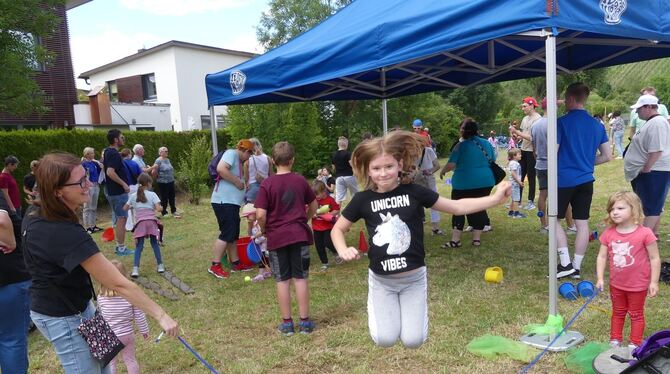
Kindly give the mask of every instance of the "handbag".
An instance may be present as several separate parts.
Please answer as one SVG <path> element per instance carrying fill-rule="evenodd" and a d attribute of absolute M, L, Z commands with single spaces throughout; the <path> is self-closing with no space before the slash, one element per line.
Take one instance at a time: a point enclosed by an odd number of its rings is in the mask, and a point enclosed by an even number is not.
<path fill-rule="evenodd" d="M 412 178 L 413 183 L 416 184 L 420 185 L 426 188 L 430 188 L 429 185 L 428 180 L 428 176 L 427 176 L 423 174 L 423 170 L 421 168 L 425 154 L 425 149 L 424 147 L 421 158 L 418 165 L 414 171 Z"/>
<path fill-rule="evenodd" d="M 83 321 L 77 329 L 88 345 L 91 353 L 94 358 L 101 362 L 101 367 L 106 367 L 111 360 L 124 349 L 124 344 L 120 341 L 109 325 L 97 309 L 95 315 L 90 319 Z"/>
<path fill-rule="evenodd" d="M 477 145 L 485 156 L 488 161 L 491 170 L 493 174 L 494 180 L 496 184 L 500 183 L 506 176 L 505 170 L 500 167 L 495 161 L 490 158 L 488 154 L 481 145 L 475 139 L 471 140 Z"/>
<path fill-rule="evenodd" d="M 256 170 L 255 179 L 258 184 L 262 183 L 262 182 L 265 178 L 260 173 L 259 175 L 258 170 L 256 165 L 255 158 L 252 154 L 251 158 L 254 165 L 254 167 Z"/>

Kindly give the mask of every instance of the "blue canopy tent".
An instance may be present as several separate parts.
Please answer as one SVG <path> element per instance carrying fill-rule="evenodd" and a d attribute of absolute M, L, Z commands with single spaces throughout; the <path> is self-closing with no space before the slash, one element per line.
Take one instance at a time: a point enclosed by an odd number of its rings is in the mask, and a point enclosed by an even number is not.
<path fill-rule="evenodd" d="M 549 216 L 549 312 L 556 315 L 556 239 L 554 229 L 557 223 L 556 94 L 556 71 L 568 73 L 589 69 L 670 56 L 670 6 L 663 0 L 653 0 L 630 4 L 625 0 L 526 0 L 522 1 L 458 0 L 357 0 L 313 28 L 283 45 L 244 63 L 224 71 L 207 75 L 206 84 L 209 106 L 325 100 L 382 99 L 384 128 L 386 132 L 385 99 L 425 92 L 546 75 L 549 125 L 548 134 Z"/>

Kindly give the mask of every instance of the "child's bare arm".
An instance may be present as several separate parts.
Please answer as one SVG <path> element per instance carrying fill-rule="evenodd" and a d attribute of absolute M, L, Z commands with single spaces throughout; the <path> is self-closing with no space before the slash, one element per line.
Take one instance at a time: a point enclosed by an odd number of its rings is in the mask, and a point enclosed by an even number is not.
<path fill-rule="evenodd" d="M 345 239 L 345 235 L 349 230 L 352 224 L 353 223 L 344 217 L 340 217 L 331 231 L 331 239 L 335 248 L 342 259 L 348 261 L 361 258 L 357 249 L 353 247 L 347 246 Z"/>
<path fill-rule="evenodd" d="M 489 196 L 478 198 L 469 198 L 457 200 L 452 200 L 440 197 L 431 208 L 437 210 L 455 215 L 463 215 L 481 211 L 503 203 L 511 194 L 511 186 L 508 181 L 503 181 L 496 186 L 496 190 L 494 194 Z"/>
<path fill-rule="evenodd" d="M 658 293 L 659 287 L 659 280 L 660 276 L 661 262 L 657 242 L 653 242 L 646 246 L 649 257 L 651 268 L 651 278 L 649 288 L 649 296 L 654 297 Z"/>
<path fill-rule="evenodd" d="M 514 180 L 521 186 L 523 187 L 523 183 L 520 178 L 516 171 L 512 171 L 512 175 Z"/>
<path fill-rule="evenodd" d="M 306 214 L 307 214 L 307 218 L 310 219 L 315 216 L 316 211 L 318 208 L 318 204 L 315 198 L 313 201 L 308 204 L 308 208 Z"/>
<path fill-rule="evenodd" d="M 604 276 L 605 268 L 607 261 L 607 252 L 608 248 L 607 245 L 601 244 L 597 257 L 596 269 L 597 273 L 597 279 L 596 288 L 602 291 L 604 286 Z"/>
<path fill-rule="evenodd" d="M 266 231 L 266 227 L 265 227 L 267 219 L 267 210 L 260 208 L 256 208 L 256 217 L 257 223 L 260 229 L 261 235 L 265 235 Z"/>
<path fill-rule="evenodd" d="M 162 208 L 160 204 L 160 201 L 159 203 L 155 203 L 154 208 L 154 209 L 156 213 L 160 213 L 162 212 Z"/>

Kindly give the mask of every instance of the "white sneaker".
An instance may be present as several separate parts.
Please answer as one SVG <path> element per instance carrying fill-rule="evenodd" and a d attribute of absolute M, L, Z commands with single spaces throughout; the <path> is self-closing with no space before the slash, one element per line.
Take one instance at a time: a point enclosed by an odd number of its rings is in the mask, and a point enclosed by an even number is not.
<path fill-rule="evenodd" d="M 615 348 L 620 347 L 620 342 L 617 340 L 611 340 L 609 343 L 609 345 L 610 347 Z"/>
<path fill-rule="evenodd" d="M 485 232 L 493 231 L 492 230 L 492 226 L 489 225 L 485 225 L 482 231 Z"/>
<path fill-rule="evenodd" d="M 464 229 L 462 230 L 465 232 L 470 232 L 474 229 L 473 228 L 472 226 L 468 226 Z"/>
<path fill-rule="evenodd" d="M 158 264 L 157 268 L 157 272 L 159 273 L 163 273 L 165 272 L 165 268 L 164 264 L 160 263 L 162 264 Z"/>
<path fill-rule="evenodd" d="M 137 266 L 133 266 L 132 271 L 130 276 L 133 278 L 138 278 L 139 276 L 139 268 Z"/>
<path fill-rule="evenodd" d="M 577 233 L 577 229 L 576 226 L 570 226 L 572 227 L 567 227 L 567 234 L 575 234 Z"/>
<path fill-rule="evenodd" d="M 322 266 L 320 268 L 320 272 L 326 272 L 328 270 L 329 266 L 326 264 L 322 264 Z"/>
<path fill-rule="evenodd" d="M 534 201 L 528 201 L 528 202 L 524 207 L 525 210 L 532 210 L 536 208 L 536 205 L 532 202 Z"/>

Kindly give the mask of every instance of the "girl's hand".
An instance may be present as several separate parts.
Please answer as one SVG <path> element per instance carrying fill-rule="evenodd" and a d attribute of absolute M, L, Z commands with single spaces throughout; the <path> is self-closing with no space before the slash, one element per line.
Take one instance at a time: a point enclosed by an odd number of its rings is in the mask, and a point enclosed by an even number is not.
<path fill-rule="evenodd" d="M 356 248 L 352 247 L 347 247 L 346 249 L 341 252 L 338 252 L 340 256 L 343 260 L 348 261 L 356 260 L 360 259 L 360 254 L 358 250 Z"/>
<path fill-rule="evenodd" d="M 601 291 L 599 292 L 602 292 L 604 288 L 604 281 L 602 280 L 598 280 L 596 283 L 595 287 Z"/>
<path fill-rule="evenodd" d="M 164 312 L 159 319 L 158 322 L 162 330 L 168 335 L 173 337 L 177 336 L 179 331 L 177 322 L 175 321 L 169 316 Z"/>
<path fill-rule="evenodd" d="M 651 282 L 649 286 L 648 291 L 649 297 L 655 297 L 658 293 L 659 289 L 659 285 L 658 282 Z"/>

